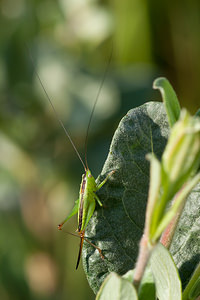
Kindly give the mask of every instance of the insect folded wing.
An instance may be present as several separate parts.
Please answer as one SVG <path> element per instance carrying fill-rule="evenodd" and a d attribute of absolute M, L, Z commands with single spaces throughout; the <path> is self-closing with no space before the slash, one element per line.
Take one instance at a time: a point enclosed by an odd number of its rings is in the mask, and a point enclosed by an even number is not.
<path fill-rule="evenodd" d="M 91 204 L 89 205 L 85 221 L 84 228 L 85 229 L 86 228 L 88 223 L 92 216 L 94 212 L 96 204 L 95 203 L 95 199 L 94 201 L 89 203 Z"/>

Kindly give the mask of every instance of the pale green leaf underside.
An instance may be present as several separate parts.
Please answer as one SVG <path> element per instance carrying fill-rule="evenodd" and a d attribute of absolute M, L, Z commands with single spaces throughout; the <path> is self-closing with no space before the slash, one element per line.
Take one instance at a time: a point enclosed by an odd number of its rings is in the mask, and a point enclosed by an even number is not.
<path fill-rule="evenodd" d="M 156 300 L 156 291 L 155 284 L 151 269 L 149 265 L 148 265 L 146 269 L 143 277 L 142 280 L 139 290 L 139 300 Z"/>
<path fill-rule="evenodd" d="M 127 280 L 120 277 L 115 273 L 111 273 L 105 281 L 99 291 L 97 295 L 96 300 L 138 300 L 137 294 L 132 284 Z"/>
<path fill-rule="evenodd" d="M 151 264 L 151 269 L 155 280 L 156 286 L 156 290 L 157 296 L 159 300 L 180 300 L 182 299 L 181 282 L 178 273 L 177 269 L 170 254 L 166 248 L 161 244 L 158 244 L 156 248 L 154 250 L 152 254 L 150 262 Z"/>
<path fill-rule="evenodd" d="M 143 276 L 138 292 L 139 300 L 156 300 L 156 295 L 154 279 L 152 273 L 150 266 L 148 265 Z M 130 281 L 130 283 L 133 283 L 134 273 L 134 269 L 127 272 L 127 273 L 123 275 L 123 278 Z"/>

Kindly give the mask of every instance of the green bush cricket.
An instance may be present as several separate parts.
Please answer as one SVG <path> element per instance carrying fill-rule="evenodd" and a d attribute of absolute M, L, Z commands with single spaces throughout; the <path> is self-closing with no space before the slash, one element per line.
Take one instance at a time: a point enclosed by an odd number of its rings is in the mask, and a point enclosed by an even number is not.
<path fill-rule="evenodd" d="M 78 214 L 78 226 L 77 231 L 81 239 L 79 253 L 76 268 L 77 269 L 78 267 L 81 255 L 83 243 L 84 239 L 88 242 L 98 250 L 102 258 L 104 258 L 104 257 L 101 252 L 101 249 L 96 246 L 87 240 L 84 236 L 87 225 L 94 212 L 96 204 L 96 200 L 101 207 L 103 205 L 102 204 L 96 193 L 105 183 L 110 175 L 114 173 L 114 171 L 110 172 L 104 180 L 98 185 L 96 184 L 95 180 L 90 171 L 87 167 L 85 170 L 85 174 L 82 175 L 82 180 L 80 188 L 79 197 L 78 201 L 76 199 L 75 205 L 71 212 L 62 223 L 58 225 L 58 229 L 61 230 L 64 223 L 73 216 L 73 215 Z"/>
<path fill-rule="evenodd" d="M 94 212 L 97 201 L 100 206 L 103 206 L 99 198 L 96 193 L 106 182 L 110 176 L 115 172 L 111 171 L 107 176 L 101 183 L 97 185 L 94 178 L 91 173 L 88 166 L 87 159 L 87 146 L 88 134 L 91 122 L 96 105 L 107 74 L 112 55 L 112 50 L 111 52 L 108 63 L 100 86 L 93 106 L 88 125 L 86 133 L 85 146 L 85 164 L 83 161 L 77 149 L 64 125 L 62 121 L 58 115 L 54 106 L 43 84 L 37 71 L 34 66 L 35 73 L 43 89 L 47 99 L 48 100 L 57 119 L 64 131 L 75 151 L 84 168 L 85 173 L 82 175 L 82 179 L 79 194 L 79 198 L 75 201 L 75 205 L 70 213 L 63 222 L 58 225 L 58 229 L 61 230 L 65 222 L 69 220 L 70 218 L 76 214 L 78 214 L 78 226 L 77 231 L 80 238 L 80 245 L 76 268 L 78 268 L 81 256 L 84 239 L 86 241 L 98 250 L 100 255 L 103 260 L 104 258 L 101 249 L 89 241 L 85 236 L 85 231 L 86 227 Z M 68 232 L 69 234 L 77 236 L 77 235 Z M 33 62 L 32 56 L 30 54 L 32 62 Z"/>

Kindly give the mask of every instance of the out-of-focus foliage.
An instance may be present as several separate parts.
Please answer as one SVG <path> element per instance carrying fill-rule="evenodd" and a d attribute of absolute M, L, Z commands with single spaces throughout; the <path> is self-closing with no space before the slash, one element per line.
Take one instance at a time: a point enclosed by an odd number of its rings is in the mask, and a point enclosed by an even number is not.
<path fill-rule="evenodd" d="M 82 167 L 56 119 L 36 77 L 27 46 L 30 50 L 35 65 L 60 117 L 69 131 L 80 152 L 84 153 L 85 134 L 89 116 L 113 46 L 113 53 L 108 75 L 104 84 L 90 129 L 88 149 L 88 161 L 94 176 L 98 175 L 105 159 L 111 138 L 120 118 L 131 108 L 139 105 L 157 95 L 151 88 L 153 79 L 159 75 L 166 76 L 172 83 L 182 103 L 192 112 L 196 111 L 199 105 L 200 51 L 200 1 L 186 1 L 179 4 L 171 1 L 158 1 L 130 0 L 126 1 L 108 0 L 101 1 L 93 0 L 14 0 L 1 0 L 0 5 L 0 299 L 32 299 L 94 299 L 81 268 L 76 272 L 75 267 L 79 241 L 63 232 L 58 232 L 56 226 L 70 210 L 78 195 Z M 66 230 L 74 232 L 76 226 L 76 218 L 65 225 Z"/>

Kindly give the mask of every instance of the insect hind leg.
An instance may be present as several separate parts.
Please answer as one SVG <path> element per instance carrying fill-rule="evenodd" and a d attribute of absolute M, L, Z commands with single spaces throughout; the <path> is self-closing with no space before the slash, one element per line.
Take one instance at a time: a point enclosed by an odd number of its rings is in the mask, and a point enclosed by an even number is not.
<path fill-rule="evenodd" d="M 102 255 L 102 250 L 97 246 L 91 242 L 86 238 L 84 236 L 84 240 L 96 249 L 97 249 L 99 253 L 101 258 L 104 259 L 105 258 L 103 254 Z"/>
<path fill-rule="evenodd" d="M 100 200 L 98 196 L 95 194 L 94 193 L 94 197 L 95 199 L 102 208 L 103 205 Z"/>

